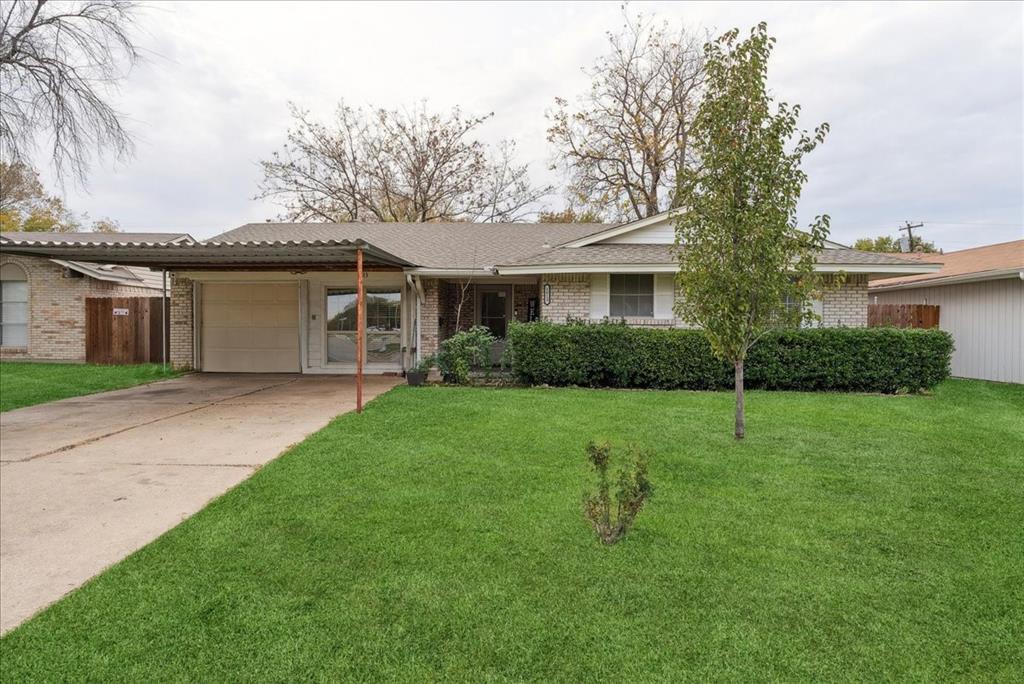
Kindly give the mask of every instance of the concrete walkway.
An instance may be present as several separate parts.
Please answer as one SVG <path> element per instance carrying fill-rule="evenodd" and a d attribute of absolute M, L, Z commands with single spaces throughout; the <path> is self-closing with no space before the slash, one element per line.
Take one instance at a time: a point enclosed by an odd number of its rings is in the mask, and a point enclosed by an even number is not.
<path fill-rule="evenodd" d="M 245 374 L 194 374 L 139 387 L 59 401 L 0 414 L 0 633 L 5 632 L 198 511 L 212 499 L 252 475 L 255 470 L 336 417 L 355 408 L 353 377 Z M 398 377 L 368 376 L 364 393 L 367 401 L 403 381 Z"/>

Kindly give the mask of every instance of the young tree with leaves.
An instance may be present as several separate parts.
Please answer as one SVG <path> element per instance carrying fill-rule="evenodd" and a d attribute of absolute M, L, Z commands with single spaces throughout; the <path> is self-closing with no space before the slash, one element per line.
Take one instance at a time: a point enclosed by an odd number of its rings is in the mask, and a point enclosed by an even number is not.
<path fill-rule="evenodd" d="M 515 163 L 515 142 L 505 141 L 492 150 L 475 137 L 478 128 L 493 115 L 465 118 L 457 108 L 447 115 L 428 112 L 423 104 L 411 110 L 379 110 L 369 113 L 340 104 L 333 122 L 324 125 L 293 105 L 294 128 L 289 132 L 286 147 L 261 164 L 265 175 L 257 198 L 274 198 L 284 205 L 288 220 L 340 222 L 356 221 L 383 222 L 477 221 L 490 222 L 514 222 L 534 213 L 534 202 L 551 191 L 549 187 L 535 187 L 530 183 L 527 166 Z"/>
<path fill-rule="evenodd" d="M 37 171 L 24 163 L 16 162 L 12 164 L 0 161 L 0 232 L 58 232 L 65 233 L 78 231 L 90 220 L 87 213 L 78 215 L 66 208 L 61 197 L 48 195 L 41 182 Z M 120 231 L 118 223 L 111 218 L 103 218 L 92 222 L 91 227 L 92 232 L 114 233 Z"/>
<path fill-rule="evenodd" d="M 810 317 L 806 303 L 820 283 L 814 272 L 815 257 L 828 235 L 829 217 L 817 216 L 806 232 L 796 228 L 796 208 L 807 175 L 801 168 L 802 158 L 824 140 L 829 125 L 823 123 L 811 134 L 797 128 L 800 105 L 774 104 L 766 85 L 768 61 L 775 42 L 761 22 L 744 41 L 735 29 L 705 46 L 706 92 L 690 132 L 690 143 L 700 163 L 682 170 L 678 189 L 681 209 L 675 218 L 679 265 L 678 281 L 682 296 L 676 310 L 685 321 L 702 328 L 716 354 L 733 365 L 736 391 L 735 438 L 741 439 L 745 436 L 744 363 L 750 348 L 770 329 Z"/>
<path fill-rule="evenodd" d="M 897 253 L 902 251 L 900 245 L 899 238 L 894 238 L 890 236 L 879 236 L 876 238 L 858 238 L 853 245 L 856 250 L 885 253 Z M 938 253 L 940 251 L 933 242 L 926 241 L 917 236 L 913 236 L 910 252 Z"/>

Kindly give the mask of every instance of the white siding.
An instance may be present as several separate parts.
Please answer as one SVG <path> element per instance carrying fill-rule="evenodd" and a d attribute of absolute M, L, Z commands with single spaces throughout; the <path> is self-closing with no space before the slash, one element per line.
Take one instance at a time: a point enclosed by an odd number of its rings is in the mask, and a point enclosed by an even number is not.
<path fill-rule="evenodd" d="M 600 319 L 609 315 L 609 274 L 605 273 L 591 275 L 590 288 L 590 315 L 591 319 Z"/>
<path fill-rule="evenodd" d="M 1017 278 L 982 282 L 870 293 L 869 303 L 888 304 L 926 304 L 939 306 L 940 328 L 949 332 L 953 336 L 956 347 L 952 361 L 953 376 L 1009 382 L 1024 383 L 1024 281 Z"/>
<path fill-rule="evenodd" d="M 655 319 L 674 319 L 674 314 L 673 309 L 675 296 L 674 287 L 674 274 L 667 273 L 663 274 L 659 273 L 654 275 L 654 303 L 653 314 Z"/>
<path fill-rule="evenodd" d="M 669 218 L 657 223 L 600 241 L 603 244 L 673 244 L 675 240 L 674 224 Z"/>
<path fill-rule="evenodd" d="M 299 301 L 297 315 L 301 314 L 305 319 L 305 363 L 300 370 L 304 373 L 339 373 L 352 372 L 352 368 L 326 363 L 323 353 L 325 310 L 325 290 L 329 287 L 355 287 L 356 277 L 355 272 L 314 272 L 303 274 L 295 274 L 284 272 L 228 272 L 198 271 L 179 274 L 199 283 L 238 283 L 252 285 L 272 282 L 298 284 L 298 297 L 305 297 Z M 383 287 L 401 289 L 403 300 L 413 296 L 407 288 L 404 273 L 369 271 L 365 273 L 366 288 Z M 409 312 L 415 312 L 415 304 L 408 308 L 403 306 L 403 331 L 414 329 Z M 382 370 L 368 367 L 367 372 L 379 372 Z M 201 321 L 202 313 L 201 308 L 198 314 Z M 295 335 L 302 341 L 297 330 Z"/>

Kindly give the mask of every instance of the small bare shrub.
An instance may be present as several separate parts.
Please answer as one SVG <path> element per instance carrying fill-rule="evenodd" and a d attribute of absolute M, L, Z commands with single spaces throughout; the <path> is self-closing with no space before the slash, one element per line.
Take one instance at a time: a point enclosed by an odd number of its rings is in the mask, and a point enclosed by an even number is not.
<path fill-rule="evenodd" d="M 586 448 L 587 457 L 597 474 L 597 493 L 584 497 L 584 514 L 603 543 L 614 544 L 626 535 L 649 497 L 653 496 L 653 487 L 648 477 L 648 453 L 631 446 L 626 449 L 627 456 L 619 471 L 613 505 L 609 472 L 612 448 L 607 442 L 599 445 L 590 441 Z"/>

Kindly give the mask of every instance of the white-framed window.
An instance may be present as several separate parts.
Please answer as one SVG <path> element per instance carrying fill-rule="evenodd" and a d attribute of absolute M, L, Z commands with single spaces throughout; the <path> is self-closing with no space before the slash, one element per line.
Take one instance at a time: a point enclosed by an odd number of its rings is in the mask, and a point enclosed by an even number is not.
<path fill-rule="evenodd" d="M 366 290 L 365 320 L 366 324 L 366 344 L 364 360 L 368 365 L 401 366 L 401 289 L 375 288 Z M 355 363 L 357 321 L 356 316 L 356 288 L 331 288 L 326 289 L 326 306 L 325 329 L 327 340 L 327 363 Z"/>
<path fill-rule="evenodd" d="M 29 316 L 28 305 L 29 297 L 27 274 L 21 267 L 15 264 L 10 263 L 0 266 L 0 347 L 28 347 L 28 328 Z"/>
<path fill-rule="evenodd" d="M 809 311 L 817 315 L 818 319 L 801 321 L 800 327 L 821 327 L 821 318 L 823 311 L 823 301 L 818 298 L 810 298 L 805 305 L 805 311 Z M 799 303 L 787 293 L 784 297 L 784 304 L 788 313 L 794 313 L 798 310 Z"/>
<path fill-rule="evenodd" d="M 609 274 L 609 316 L 613 318 L 652 318 L 654 314 L 654 274 Z"/>

